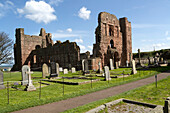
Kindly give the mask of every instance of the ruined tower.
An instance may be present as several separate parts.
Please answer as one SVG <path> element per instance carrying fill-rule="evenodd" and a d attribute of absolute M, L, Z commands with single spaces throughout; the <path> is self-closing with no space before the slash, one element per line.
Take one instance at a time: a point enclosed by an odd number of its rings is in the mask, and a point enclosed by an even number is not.
<path fill-rule="evenodd" d="M 115 15 L 104 12 L 101 12 L 98 17 L 98 25 L 95 32 L 96 38 L 96 42 L 93 46 L 93 57 L 100 57 L 101 59 L 102 66 L 105 66 L 110 64 L 110 59 L 113 59 L 113 64 L 116 65 L 116 62 L 123 66 L 126 64 L 126 60 L 130 61 L 129 57 L 130 55 L 128 54 L 132 54 L 132 50 L 131 35 L 131 26 L 130 22 L 128 22 L 127 18 L 121 18 L 119 21 Z"/>

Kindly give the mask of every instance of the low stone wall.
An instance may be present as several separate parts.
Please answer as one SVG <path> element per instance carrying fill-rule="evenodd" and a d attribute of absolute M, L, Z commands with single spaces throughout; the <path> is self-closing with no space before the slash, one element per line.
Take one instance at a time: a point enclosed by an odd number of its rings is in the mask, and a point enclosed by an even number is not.
<path fill-rule="evenodd" d="M 159 105 L 155 105 L 141 102 L 134 101 L 125 99 L 120 99 L 107 103 L 104 104 L 99 106 L 96 108 L 89 110 L 91 111 L 85 112 L 88 113 L 98 113 L 100 111 L 105 109 L 106 108 L 110 107 L 119 103 L 123 101 L 123 102 L 128 103 L 140 105 L 148 107 L 153 108 L 153 109 L 151 113 L 169 113 L 170 111 L 170 98 L 166 98 L 168 99 L 165 101 L 165 106 L 164 107 Z"/>

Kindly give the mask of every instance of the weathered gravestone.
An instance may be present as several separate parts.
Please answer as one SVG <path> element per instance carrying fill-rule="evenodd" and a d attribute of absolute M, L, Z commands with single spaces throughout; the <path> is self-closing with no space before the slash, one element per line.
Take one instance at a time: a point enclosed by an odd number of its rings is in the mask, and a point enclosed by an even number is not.
<path fill-rule="evenodd" d="M 137 73 L 135 64 L 135 60 L 132 60 L 132 74 L 136 74 Z"/>
<path fill-rule="evenodd" d="M 114 68 L 113 63 L 113 59 L 110 59 L 110 70 L 113 70 Z"/>
<path fill-rule="evenodd" d="M 58 77 L 59 75 L 59 64 L 54 62 L 49 63 L 51 64 L 51 72 L 50 77 Z"/>
<path fill-rule="evenodd" d="M 30 67 L 28 65 L 24 65 L 22 68 L 22 83 L 20 84 L 24 85 L 28 85 L 28 82 L 29 76 L 28 72 L 30 72 Z"/>
<path fill-rule="evenodd" d="M 107 66 L 104 67 L 104 71 L 105 79 L 106 81 L 111 80 L 110 76 L 109 67 Z"/>
<path fill-rule="evenodd" d="M 49 70 L 47 69 L 49 69 L 48 65 L 44 63 L 42 66 L 42 77 L 44 78 L 49 75 Z"/>
<path fill-rule="evenodd" d="M 116 69 L 118 69 L 119 68 L 118 63 L 119 62 L 115 62 Z"/>
<path fill-rule="evenodd" d="M 163 63 L 164 59 L 162 57 L 161 59 L 161 63 Z"/>
<path fill-rule="evenodd" d="M 84 59 L 82 61 L 82 68 L 83 74 L 88 74 L 89 73 L 88 66 L 88 60 Z"/>
<path fill-rule="evenodd" d="M 4 89 L 5 87 L 3 81 L 3 72 L 0 71 L 0 89 Z"/>
<path fill-rule="evenodd" d="M 76 69 L 73 67 L 72 66 L 71 71 L 72 73 L 76 73 Z"/>
<path fill-rule="evenodd" d="M 64 69 L 63 74 L 68 74 L 68 69 Z"/>
<path fill-rule="evenodd" d="M 101 64 L 102 63 L 98 62 L 98 69 L 97 73 L 102 73 Z"/>
<path fill-rule="evenodd" d="M 68 70 L 71 71 L 72 65 L 70 63 L 68 66 Z"/>
<path fill-rule="evenodd" d="M 83 58 L 82 63 L 82 71 L 85 71 L 85 66 L 84 68 L 85 62 L 84 64 L 85 60 Z"/>

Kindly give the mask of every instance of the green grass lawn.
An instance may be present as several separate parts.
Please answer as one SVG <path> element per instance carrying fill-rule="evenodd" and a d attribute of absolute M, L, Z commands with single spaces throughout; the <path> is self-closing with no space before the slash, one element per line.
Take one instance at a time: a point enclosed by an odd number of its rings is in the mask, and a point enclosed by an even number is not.
<path fill-rule="evenodd" d="M 101 80 L 100 81 L 93 83 L 91 89 L 91 84 L 75 85 L 64 85 L 64 97 L 63 94 L 63 84 L 55 83 L 49 83 L 52 84 L 48 86 L 44 85 L 43 86 L 41 89 L 41 99 L 39 99 L 39 86 L 38 79 L 42 77 L 42 73 L 40 72 L 34 72 L 34 74 L 32 74 L 32 77 L 36 77 L 36 79 L 33 79 L 33 82 L 37 88 L 37 90 L 32 92 L 28 92 L 20 90 L 12 89 L 14 88 L 9 88 L 9 103 L 8 105 L 7 96 L 7 89 L 0 90 L 0 112 L 4 113 L 13 111 L 23 109 L 34 106 L 45 104 L 62 100 L 82 95 L 111 87 L 118 85 L 123 84 L 137 80 L 151 76 L 157 73 L 159 73 L 163 71 L 168 70 L 170 69 L 170 67 L 164 67 L 160 68 L 154 68 L 150 71 L 151 70 L 147 70 L 141 71 L 134 75 L 129 76 L 125 78 L 120 78 L 114 79 L 113 77 L 111 81 L 104 81 L 104 77 L 91 77 L 94 79 L 98 78 Z M 21 79 L 21 72 L 10 73 L 12 74 L 4 72 L 4 81 L 20 81 Z M 61 76 L 69 77 L 74 76 L 82 76 L 79 71 L 78 73 L 71 74 L 71 73 L 64 75 L 61 72 L 60 75 Z M 15 82 L 10 82 L 10 86 L 12 86 L 14 83 Z M 20 88 L 22 89 L 25 87 L 23 86 Z M 116 69 L 112 71 L 117 71 Z M 122 69 L 118 69 L 119 71 Z M 5 85 L 7 85 L 6 82 Z"/>
<path fill-rule="evenodd" d="M 115 96 L 114 96 L 104 99 L 87 104 L 70 110 L 68 110 L 62 113 L 83 113 L 89 111 L 91 109 L 96 108 L 96 107 L 108 102 L 116 100 L 120 98 L 124 98 L 141 102 L 152 103 L 150 104 L 162 105 L 163 107 L 165 99 L 170 96 L 170 77 L 167 78 L 162 80 L 161 79 L 158 83 L 158 87 L 156 88 L 154 83 L 137 88 L 120 94 Z"/>

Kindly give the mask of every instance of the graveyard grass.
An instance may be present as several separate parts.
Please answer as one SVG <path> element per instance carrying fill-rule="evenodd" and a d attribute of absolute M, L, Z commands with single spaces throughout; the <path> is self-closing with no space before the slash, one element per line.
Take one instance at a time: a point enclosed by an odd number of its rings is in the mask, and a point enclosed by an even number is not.
<path fill-rule="evenodd" d="M 76 108 L 65 111 L 62 113 L 81 113 L 86 112 L 101 105 L 118 99 L 123 98 L 132 100 L 142 102 L 153 104 L 160 105 L 164 106 L 164 102 L 166 99 L 166 98 L 170 96 L 170 92 L 169 94 L 170 88 L 170 77 L 166 77 L 168 78 L 158 81 L 158 86 L 156 89 L 155 84 L 156 83 L 153 83 L 137 88 L 120 94 L 115 96 L 110 97 L 93 102 Z M 107 108 L 105 112 L 107 113 Z M 105 111 L 101 112 L 102 113 Z"/>
<path fill-rule="evenodd" d="M 63 84 L 55 83 L 49 83 L 52 84 L 48 86 L 46 85 L 41 85 L 43 86 L 41 90 L 41 99 L 39 99 L 39 80 L 42 76 L 42 73 L 38 72 L 34 72 L 34 74 L 32 74 L 32 76 L 34 83 L 33 83 L 37 89 L 37 90 L 32 92 L 28 92 L 21 90 L 17 90 L 12 88 L 9 88 L 9 103 L 8 105 L 7 96 L 7 89 L 0 90 L 0 96 L 1 94 L 0 101 L 0 110 L 2 113 L 14 111 L 31 107 L 39 105 L 41 105 L 58 101 L 78 96 L 93 92 L 104 89 L 122 84 L 123 84 L 134 81 L 144 78 L 146 78 L 155 74 L 162 72 L 166 70 L 170 70 L 170 67 L 163 67 L 159 68 L 153 68 L 152 70 L 138 71 L 138 73 L 134 75 L 129 76 L 123 79 L 123 78 L 112 79 L 111 81 L 104 81 L 104 77 L 95 77 L 94 73 L 92 79 L 96 78 L 101 80 L 100 81 L 92 83 L 92 87 L 91 89 L 91 84 L 75 85 L 64 85 L 64 97 L 63 94 Z M 4 74 L 4 81 L 21 81 L 21 72 L 8 73 L 6 71 Z M 79 74 L 81 73 L 79 72 L 72 74 L 71 73 L 64 75 L 60 73 L 60 76 L 70 77 L 73 76 L 83 76 Z M 116 71 L 120 73 L 124 70 L 126 70 L 124 73 L 129 72 L 130 68 L 120 69 L 122 68 L 118 69 L 112 70 L 113 72 Z M 8 82 L 10 83 L 10 87 L 15 83 L 13 82 Z M 21 89 L 25 87 L 21 86 Z M 44 82 L 45 84 L 45 81 L 41 81 Z M 7 85 L 6 82 L 5 85 Z"/>

